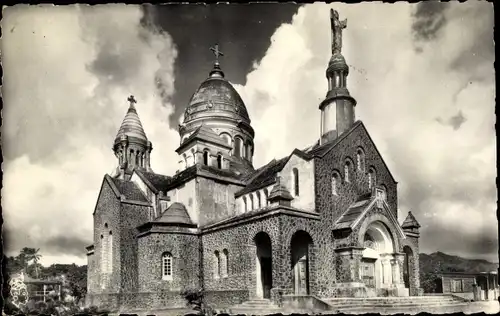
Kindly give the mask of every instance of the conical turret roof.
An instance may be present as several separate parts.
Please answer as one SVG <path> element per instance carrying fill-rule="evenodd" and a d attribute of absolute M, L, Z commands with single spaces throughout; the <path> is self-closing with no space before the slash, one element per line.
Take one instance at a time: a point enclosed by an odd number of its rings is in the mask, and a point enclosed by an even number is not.
<path fill-rule="evenodd" d="M 141 140 L 148 141 L 147 137 L 145 133 L 141 122 L 136 109 L 134 105 L 135 101 L 133 98 L 129 98 L 130 105 L 123 121 L 121 125 L 117 134 L 116 139 L 120 139 L 123 136 L 133 137 Z"/>
<path fill-rule="evenodd" d="M 407 216 L 406 218 L 401 226 L 403 228 L 419 228 L 421 227 L 417 220 L 415 218 L 411 211 L 410 211 Z"/>

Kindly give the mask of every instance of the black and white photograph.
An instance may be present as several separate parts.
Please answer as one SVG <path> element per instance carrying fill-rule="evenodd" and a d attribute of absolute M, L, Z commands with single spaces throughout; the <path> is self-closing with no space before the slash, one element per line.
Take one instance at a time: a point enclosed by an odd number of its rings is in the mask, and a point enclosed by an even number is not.
<path fill-rule="evenodd" d="M 2 280 L 3 315 L 40 314 L 59 316 L 80 315 L 200 315 L 337 314 L 500 313 L 496 146 L 494 8 L 492 1 L 468 1 L 285 3 L 230 3 L 14 5 L 3 7 L 1 26 L 2 105 Z"/>

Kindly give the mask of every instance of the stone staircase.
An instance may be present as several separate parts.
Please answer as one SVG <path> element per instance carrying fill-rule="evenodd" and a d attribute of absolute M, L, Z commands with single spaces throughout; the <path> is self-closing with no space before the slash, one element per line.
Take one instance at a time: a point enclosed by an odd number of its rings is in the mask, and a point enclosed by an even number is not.
<path fill-rule="evenodd" d="M 461 298 L 451 295 L 433 295 L 431 296 L 390 297 L 356 298 L 327 298 L 322 300 L 331 306 L 332 310 L 340 312 L 352 313 L 357 312 L 385 312 L 389 313 L 393 312 L 418 311 L 432 311 L 437 310 L 450 311 L 462 308 L 464 306 L 468 305 L 467 301 Z"/>
<path fill-rule="evenodd" d="M 280 308 L 268 299 L 253 299 L 255 300 L 250 300 L 234 306 L 229 309 L 228 313 L 233 315 L 237 314 L 254 315 L 261 315 L 274 314 L 282 312 Z"/>

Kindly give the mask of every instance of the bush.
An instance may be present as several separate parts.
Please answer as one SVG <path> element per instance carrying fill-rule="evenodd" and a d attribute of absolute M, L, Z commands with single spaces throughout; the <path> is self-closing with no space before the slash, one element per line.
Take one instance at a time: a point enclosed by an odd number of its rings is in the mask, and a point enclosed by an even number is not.
<path fill-rule="evenodd" d="M 9 298 L 5 301 L 4 308 L 4 312 L 6 315 L 10 315 L 21 314 L 22 312 L 23 311 L 13 304 L 10 298 Z"/>

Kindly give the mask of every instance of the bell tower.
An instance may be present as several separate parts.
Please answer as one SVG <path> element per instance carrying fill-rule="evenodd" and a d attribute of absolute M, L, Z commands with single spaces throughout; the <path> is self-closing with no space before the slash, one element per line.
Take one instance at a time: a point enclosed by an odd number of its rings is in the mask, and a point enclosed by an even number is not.
<path fill-rule="evenodd" d="M 118 165 L 115 177 L 126 180 L 129 180 L 133 172 L 136 168 L 146 171 L 151 171 L 150 160 L 150 156 L 152 149 L 152 144 L 147 138 L 136 110 L 135 105 L 137 102 L 133 96 L 131 96 L 127 99 L 129 102 L 129 107 L 127 112 L 114 141 L 113 150 L 118 160 Z"/>
<path fill-rule="evenodd" d="M 342 30 L 347 27 L 347 20 L 340 21 L 338 11 L 331 9 L 330 13 L 332 36 L 332 56 L 330 60 L 326 71 L 326 75 L 328 82 L 328 91 L 325 100 L 321 102 L 319 109 L 321 110 L 320 137 L 320 144 L 333 140 L 347 130 L 354 124 L 355 116 L 354 109 L 356 105 L 356 100 L 350 94 L 347 88 L 347 80 L 349 68 L 341 52 L 342 46 Z"/>

